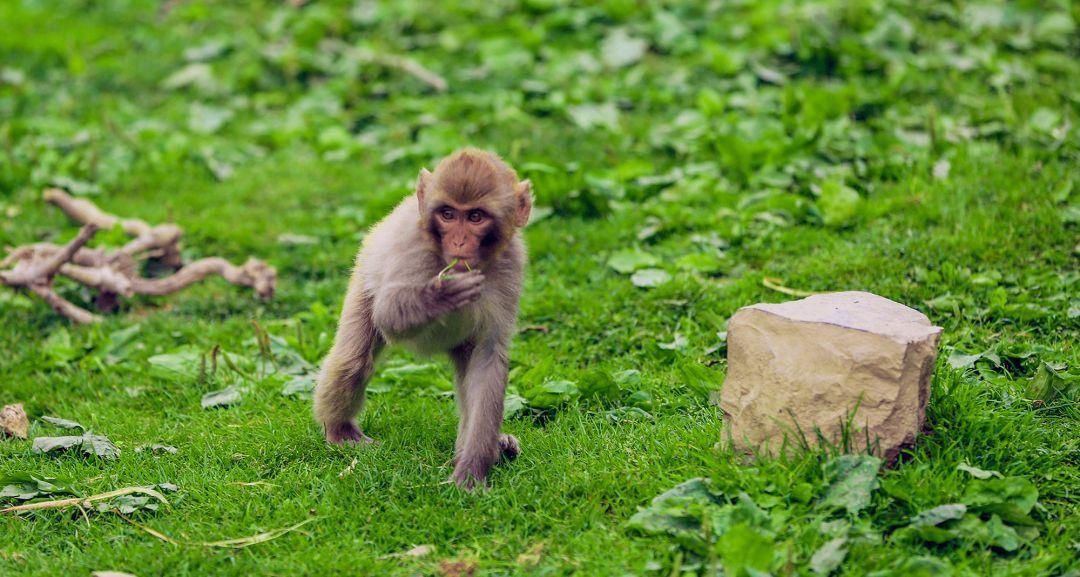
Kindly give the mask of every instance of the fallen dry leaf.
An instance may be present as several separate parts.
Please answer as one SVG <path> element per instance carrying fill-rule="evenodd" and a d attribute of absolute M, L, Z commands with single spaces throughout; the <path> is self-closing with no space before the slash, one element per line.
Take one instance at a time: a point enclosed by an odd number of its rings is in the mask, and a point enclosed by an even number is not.
<path fill-rule="evenodd" d="M 440 575 L 447 577 L 472 577 L 478 565 L 474 561 L 462 560 L 444 560 L 439 562 L 438 570 Z"/>
<path fill-rule="evenodd" d="M 29 420 L 21 404 L 5 405 L 0 412 L 0 433 L 26 440 L 28 436 Z"/>
<path fill-rule="evenodd" d="M 518 565 L 531 566 L 537 565 L 540 561 L 545 545 L 543 542 L 535 544 L 528 550 L 517 557 L 516 562 Z"/>
<path fill-rule="evenodd" d="M 394 558 L 422 558 L 434 552 L 435 548 L 433 545 L 422 544 L 403 552 L 385 555 L 381 558 L 385 559 Z"/>

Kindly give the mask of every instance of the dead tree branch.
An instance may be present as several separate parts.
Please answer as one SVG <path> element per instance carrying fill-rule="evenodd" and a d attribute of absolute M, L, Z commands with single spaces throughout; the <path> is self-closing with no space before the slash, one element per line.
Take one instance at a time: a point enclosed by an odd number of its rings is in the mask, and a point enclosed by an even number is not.
<path fill-rule="evenodd" d="M 135 238 L 117 252 L 134 258 L 143 252 L 151 252 L 150 257 L 159 260 L 163 265 L 175 269 L 182 264 L 178 242 L 183 232 L 178 226 L 171 224 L 152 226 L 140 219 L 122 219 L 101 210 L 89 200 L 74 198 L 61 189 L 46 189 L 43 195 L 46 201 L 58 207 L 73 220 L 86 224 L 94 224 L 102 229 L 111 229 L 119 223 L 125 233 Z"/>
<path fill-rule="evenodd" d="M 115 310 L 120 296 L 147 295 L 158 296 L 170 294 L 212 276 L 220 276 L 232 284 L 253 288 L 260 299 L 272 298 L 276 283 L 276 269 L 253 257 L 239 267 L 219 257 L 204 258 L 182 267 L 179 241 L 183 230 L 172 224 L 151 225 L 138 219 L 122 219 L 104 212 L 88 200 L 75 198 L 58 189 L 49 189 L 44 192 L 44 200 L 57 206 L 72 219 L 83 224 L 77 236 L 65 245 L 38 243 L 8 249 L 9 253 L 0 263 L 0 273 L 0 284 L 28 291 L 40 297 L 57 312 L 77 323 L 89 323 L 100 319 L 96 315 L 66 300 L 55 292 L 52 281 L 58 274 L 97 291 L 96 308 L 101 311 Z M 118 223 L 133 239 L 117 250 L 84 247 L 99 229 L 115 227 Z M 154 259 L 176 272 L 159 278 L 146 278 L 140 275 L 138 261 Z"/>

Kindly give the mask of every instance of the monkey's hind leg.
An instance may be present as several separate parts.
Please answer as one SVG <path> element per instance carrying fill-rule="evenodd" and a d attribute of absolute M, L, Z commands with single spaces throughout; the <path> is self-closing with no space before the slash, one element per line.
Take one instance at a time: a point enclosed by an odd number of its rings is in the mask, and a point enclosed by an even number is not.
<path fill-rule="evenodd" d="M 384 343 L 374 327 L 371 316 L 371 303 L 369 298 L 357 298 L 351 288 L 346 297 L 334 344 L 330 352 L 324 360 L 319 374 L 314 397 L 314 410 L 316 418 L 323 426 L 327 441 L 334 444 L 351 443 L 371 443 L 372 439 L 364 435 L 354 419 L 363 407 L 367 383 L 374 371 L 375 360 Z"/>
<path fill-rule="evenodd" d="M 462 421 L 456 446 L 455 469 L 452 475 L 454 482 L 467 490 L 485 486 L 485 481 L 492 466 L 502 458 L 509 459 L 517 455 L 520 450 L 517 439 L 510 435 L 500 433 L 502 421 L 508 364 L 505 343 L 497 341 L 489 341 L 480 344 L 471 351 L 459 385 L 459 392 L 464 394 L 464 398 L 460 400 Z"/>
<path fill-rule="evenodd" d="M 464 443 L 467 438 L 466 431 L 470 418 L 470 406 L 466 382 L 469 362 L 475 348 L 473 343 L 469 341 L 451 350 L 449 354 L 455 366 L 455 397 L 457 401 L 459 416 L 459 423 L 455 448 L 455 454 L 460 456 L 464 447 Z M 498 439 L 498 446 L 502 460 L 508 461 L 517 457 L 521 451 L 519 442 L 512 434 L 500 433 Z M 455 456 L 455 464 L 457 460 Z"/>

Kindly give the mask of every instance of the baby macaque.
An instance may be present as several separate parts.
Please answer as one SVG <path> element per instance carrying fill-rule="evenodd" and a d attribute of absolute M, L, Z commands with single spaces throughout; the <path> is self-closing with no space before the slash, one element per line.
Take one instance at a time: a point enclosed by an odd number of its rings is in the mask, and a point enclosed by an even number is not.
<path fill-rule="evenodd" d="M 531 183 L 519 180 L 514 170 L 494 153 L 468 148 L 457 151 L 440 162 L 433 173 L 421 169 L 414 195 L 407 198 L 368 233 L 359 252 L 343 306 L 334 345 L 322 365 L 315 393 L 314 410 L 329 443 L 371 443 L 354 419 L 363 406 L 366 386 L 379 353 L 386 343 L 400 343 L 424 355 L 447 351 L 456 368 L 455 387 L 459 418 L 452 480 L 467 490 L 483 485 L 491 467 L 502 457 L 513 458 L 520 452 L 517 438 L 500 432 L 508 370 L 508 350 L 514 330 L 527 255 L 519 230 L 527 224 L 532 206 Z"/>

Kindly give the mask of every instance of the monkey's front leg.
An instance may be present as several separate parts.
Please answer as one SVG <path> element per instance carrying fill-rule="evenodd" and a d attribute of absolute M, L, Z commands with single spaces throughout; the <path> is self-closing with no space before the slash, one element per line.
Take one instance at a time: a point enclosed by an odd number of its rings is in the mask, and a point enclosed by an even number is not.
<path fill-rule="evenodd" d="M 318 377 L 314 398 L 314 411 L 317 419 L 323 426 L 326 440 L 331 443 L 371 443 L 371 439 L 364 435 L 354 419 L 363 406 L 366 386 L 374 370 L 374 362 L 384 343 L 373 325 L 371 299 L 363 294 L 358 279 L 353 279 L 346 297 L 333 347 L 323 362 Z"/>
<path fill-rule="evenodd" d="M 468 360 L 467 368 L 459 388 L 463 398 L 460 403 L 462 424 L 456 446 L 455 469 L 452 476 L 455 483 L 468 490 L 483 485 L 492 466 L 503 456 L 513 459 L 519 452 L 517 440 L 513 436 L 500 434 L 508 369 L 507 344 L 503 339 L 490 339 L 476 346 Z"/>
<path fill-rule="evenodd" d="M 476 301 L 483 291 L 484 275 L 478 270 L 461 273 L 456 273 L 443 277 L 437 276 L 420 286 L 410 285 L 402 283 L 386 285 L 375 297 L 373 319 L 379 330 L 392 339 L 408 338 L 439 316 L 451 312 Z"/>

